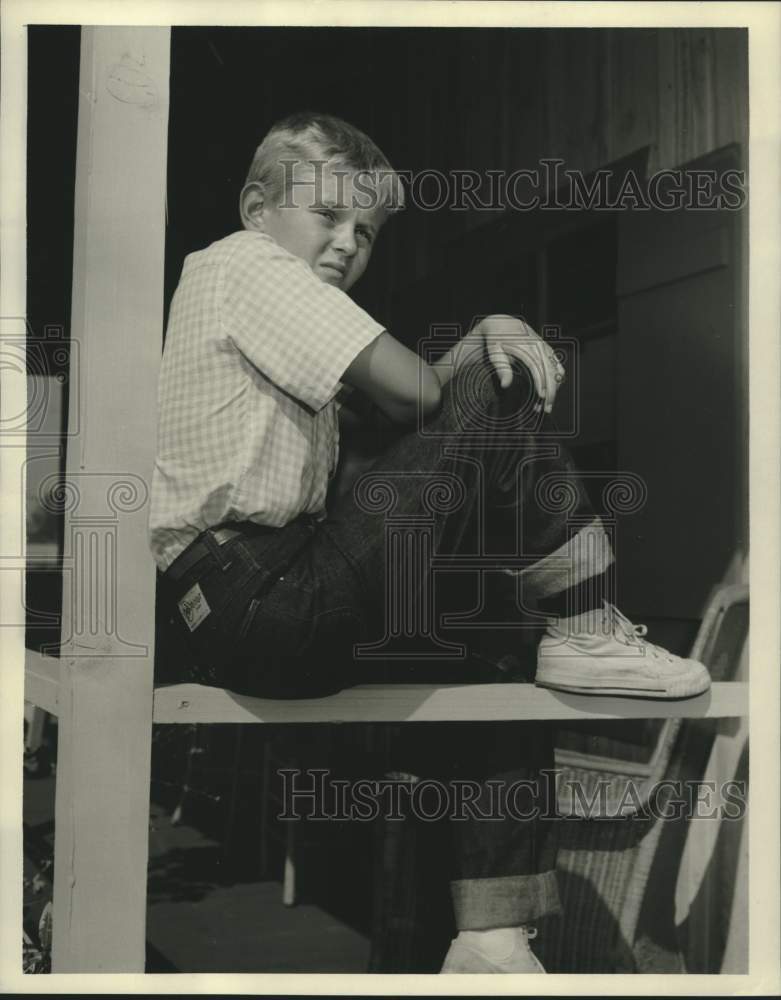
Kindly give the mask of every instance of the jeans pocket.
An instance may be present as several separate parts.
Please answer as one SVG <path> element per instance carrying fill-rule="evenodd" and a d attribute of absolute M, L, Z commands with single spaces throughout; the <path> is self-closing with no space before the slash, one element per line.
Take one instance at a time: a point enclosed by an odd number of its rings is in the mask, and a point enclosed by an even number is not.
<path fill-rule="evenodd" d="M 244 614 L 240 621 L 237 631 L 237 637 L 240 642 L 245 638 L 252 627 L 254 621 L 261 603 L 260 599 L 256 597 L 250 601 Z"/>
<path fill-rule="evenodd" d="M 257 568 L 252 558 L 239 547 L 230 544 L 229 563 L 224 567 L 210 559 L 199 566 L 187 577 L 182 579 L 169 594 L 172 604 L 172 612 L 183 632 L 201 682 L 224 686 L 225 669 L 233 657 L 242 637 L 251 627 L 259 602 L 253 598 L 253 577 L 257 575 Z M 197 609 L 197 616 L 185 617 L 182 608 L 184 602 Z"/>

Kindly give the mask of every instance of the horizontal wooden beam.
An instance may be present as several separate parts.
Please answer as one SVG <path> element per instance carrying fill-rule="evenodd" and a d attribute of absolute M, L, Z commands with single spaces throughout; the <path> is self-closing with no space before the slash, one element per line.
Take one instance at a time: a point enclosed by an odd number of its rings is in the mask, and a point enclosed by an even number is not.
<path fill-rule="evenodd" d="M 722 719 L 748 715 L 748 685 L 735 682 L 716 682 L 707 694 L 678 701 L 664 701 L 648 698 L 617 698 L 568 694 L 526 684 L 461 684 L 447 685 L 415 684 L 364 684 L 325 698 L 282 700 L 249 697 L 200 684 L 174 684 L 156 689 L 154 697 L 154 722 L 230 722 L 234 723 L 295 722 L 441 722 L 507 720 L 547 721 L 587 719 Z M 24 699 L 56 715 L 60 661 L 28 649 Z"/>
<path fill-rule="evenodd" d="M 563 694 L 526 684 L 458 685 L 362 685 L 328 697 L 312 699 L 281 700 L 261 699 L 238 695 L 227 690 L 195 684 L 179 684 L 156 688 L 154 696 L 154 723 L 251 723 L 475 721 L 525 720 L 540 721 L 638 718 L 719 718 L 748 716 L 748 684 L 735 682 L 715 682 L 709 692 L 696 698 L 672 701 Z M 27 650 L 25 700 L 57 715 L 59 675 L 59 660 Z"/>
<path fill-rule="evenodd" d="M 414 685 L 362 685 L 324 698 L 293 700 L 267 700 L 238 695 L 225 690 L 193 684 L 174 685 L 156 689 L 153 718 L 156 723 L 263 723 L 420 722 L 527 720 L 531 721 L 596 719 L 703 718 L 734 717 L 748 715 L 748 691 L 746 683 L 714 683 L 710 692 L 696 698 L 672 701 L 564 694 L 525 684 L 456 685 L 450 686 Z"/>

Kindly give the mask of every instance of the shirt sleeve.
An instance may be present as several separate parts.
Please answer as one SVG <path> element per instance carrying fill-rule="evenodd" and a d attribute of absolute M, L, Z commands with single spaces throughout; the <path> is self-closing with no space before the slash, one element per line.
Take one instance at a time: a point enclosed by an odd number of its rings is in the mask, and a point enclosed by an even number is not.
<path fill-rule="evenodd" d="M 317 412 L 335 396 L 345 370 L 359 353 L 385 329 L 340 290 L 319 280 L 308 265 L 262 234 L 247 233 L 245 239 L 238 240 L 224 270 L 220 313 L 223 331 L 248 360 L 280 389 Z"/>

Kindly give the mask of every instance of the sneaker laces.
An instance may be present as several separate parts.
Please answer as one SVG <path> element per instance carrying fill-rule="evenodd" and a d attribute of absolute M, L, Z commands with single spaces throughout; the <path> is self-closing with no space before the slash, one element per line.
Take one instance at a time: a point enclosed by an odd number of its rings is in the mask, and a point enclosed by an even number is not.
<path fill-rule="evenodd" d="M 605 601 L 603 613 L 603 623 L 609 620 L 613 635 L 620 641 L 619 631 L 626 640 L 625 644 L 645 648 L 654 659 L 664 659 L 670 663 L 674 662 L 674 657 L 665 649 L 645 640 L 648 630 L 645 624 L 635 625 L 613 605 Z"/>
<path fill-rule="evenodd" d="M 526 947 L 538 971 L 543 973 L 546 971 L 539 959 L 530 946 L 529 942 L 535 939 L 538 933 L 537 928 L 533 926 L 522 925 L 521 929 L 525 942 Z"/>

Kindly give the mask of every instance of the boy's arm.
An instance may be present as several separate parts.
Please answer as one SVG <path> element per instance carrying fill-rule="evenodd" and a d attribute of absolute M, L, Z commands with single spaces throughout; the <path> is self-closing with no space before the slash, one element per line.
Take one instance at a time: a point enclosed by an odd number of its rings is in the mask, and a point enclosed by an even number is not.
<path fill-rule="evenodd" d="M 382 413 L 365 395 L 352 386 L 343 384 L 336 395 L 335 400 L 338 405 L 338 416 L 341 429 L 361 429 L 371 426 L 378 426 L 389 425 L 390 421 Z"/>
<path fill-rule="evenodd" d="M 358 390 L 394 424 L 410 425 L 414 423 L 419 413 L 425 417 L 439 409 L 441 397 L 441 382 L 433 368 L 385 331 L 358 353 L 344 373 L 342 381 Z"/>
<path fill-rule="evenodd" d="M 360 453 L 362 460 L 374 457 L 390 445 L 405 429 L 394 423 L 375 405 L 359 391 L 343 385 L 336 397 L 340 434 L 343 447 Z"/>
<path fill-rule="evenodd" d="M 350 487 L 359 474 L 370 468 L 373 463 L 405 430 L 393 423 L 359 391 L 343 385 L 336 397 L 340 434 L 340 461 L 333 488 L 338 496 Z"/>
<path fill-rule="evenodd" d="M 551 347 L 524 322 L 512 316 L 497 315 L 486 317 L 440 359 L 431 365 L 397 341 L 386 331 L 360 352 L 344 373 L 343 381 L 364 393 L 393 423 L 412 424 L 419 413 L 424 418 L 439 409 L 442 389 L 459 368 L 489 359 L 505 388 L 512 383 L 512 362 L 520 360 L 530 371 L 542 406 L 550 413 L 558 388 L 564 376 L 564 370 Z"/>

